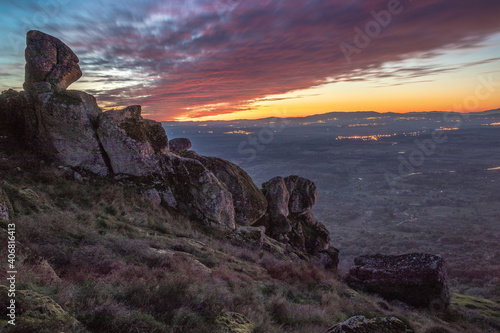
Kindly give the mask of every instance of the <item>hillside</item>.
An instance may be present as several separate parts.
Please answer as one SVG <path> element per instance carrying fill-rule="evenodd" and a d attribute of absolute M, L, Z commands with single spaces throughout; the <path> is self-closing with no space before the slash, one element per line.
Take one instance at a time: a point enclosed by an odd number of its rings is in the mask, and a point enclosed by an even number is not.
<path fill-rule="evenodd" d="M 449 295 L 444 262 L 441 256 L 415 253 L 404 257 L 380 256 L 358 258 L 368 273 L 371 261 L 377 268 L 371 274 L 384 276 L 386 280 L 370 280 L 370 291 L 384 295 L 385 299 L 350 289 L 338 273 L 339 254 L 325 225 L 316 219 L 312 210 L 318 198 L 317 185 L 311 180 L 295 175 L 273 177 L 259 187 L 242 168 L 224 159 L 200 155 L 192 150 L 189 139 L 169 139 L 159 123 L 142 117 L 140 105 L 103 113 L 93 96 L 66 88 L 82 76 L 77 57 L 61 40 L 37 31 L 27 33 L 25 91 L 5 91 L 0 96 L 0 224 L 5 243 L 1 250 L 6 265 L 1 273 L 0 300 L 3 309 L 0 324 L 3 332 L 316 332 L 382 332 L 386 333 L 493 332 L 499 327 L 497 302 L 461 295 Z M 363 276 L 355 276 L 354 269 L 346 281 L 357 279 L 358 290 L 364 290 Z M 398 279 L 398 270 L 408 275 Z"/>

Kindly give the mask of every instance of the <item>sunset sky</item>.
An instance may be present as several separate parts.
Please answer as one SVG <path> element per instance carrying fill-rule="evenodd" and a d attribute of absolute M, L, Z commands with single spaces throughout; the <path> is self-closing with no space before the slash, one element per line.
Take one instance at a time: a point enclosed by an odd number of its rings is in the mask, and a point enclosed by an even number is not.
<path fill-rule="evenodd" d="M 96 96 L 101 107 L 107 108 L 138 104 L 143 105 L 143 116 L 157 120 L 192 120 L 258 118 L 273 116 L 300 116 L 337 111 L 479 111 L 500 108 L 500 0 L 251 0 L 121 1 L 90 0 L 84 1 L 63 0 L 17 1 L 0 3 L 1 48 L 0 53 L 0 90 L 11 88 L 20 90 L 24 79 L 24 52 L 26 32 L 34 28 L 60 38 L 79 55 L 83 77 L 70 88 L 86 91 Z"/>

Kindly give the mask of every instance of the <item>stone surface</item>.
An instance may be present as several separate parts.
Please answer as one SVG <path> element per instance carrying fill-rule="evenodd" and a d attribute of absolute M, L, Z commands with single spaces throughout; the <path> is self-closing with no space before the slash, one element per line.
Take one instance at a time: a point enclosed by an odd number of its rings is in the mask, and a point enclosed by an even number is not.
<path fill-rule="evenodd" d="M 346 278 L 346 282 L 355 289 L 378 294 L 388 300 L 398 300 L 415 307 L 428 307 L 434 311 L 444 311 L 450 303 L 450 296 L 447 285 L 444 262 L 441 256 L 421 253 L 414 253 L 399 256 L 379 255 L 368 255 L 355 258 L 354 264 Z"/>
<path fill-rule="evenodd" d="M 217 177 L 200 162 L 196 160 L 182 157 L 172 154 L 167 154 L 162 164 L 165 169 L 164 175 L 165 179 L 163 192 L 170 191 L 175 199 L 176 204 L 178 209 L 196 218 L 201 220 L 205 223 L 227 227 L 231 229 L 235 229 L 235 223 L 233 199 L 232 194 L 227 190 L 226 186 L 217 179 Z"/>
<path fill-rule="evenodd" d="M 61 92 L 68 88 L 71 84 L 79 79 L 83 75 L 78 64 L 79 60 L 72 50 L 59 39 L 36 30 L 32 30 L 27 33 L 27 46 L 25 52 L 26 64 L 24 89 L 27 90 L 37 89 L 32 86 L 33 83 L 45 82 L 50 83 L 52 89 L 56 91 Z"/>
<path fill-rule="evenodd" d="M 228 161 L 218 158 L 201 156 L 193 152 L 189 152 L 185 156 L 199 161 L 221 181 L 232 195 L 233 199 L 233 204 L 235 211 L 235 222 L 239 225 L 251 225 L 265 214 L 267 206 L 267 201 L 263 194 L 250 177 L 245 171 L 236 165 Z"/>
<path fill-rule="evenodd" d="M 239 226 L 234 230 L 234 239 L 240 244 L 244 243 L 249 244 L 256 247 L 260 249 L 263 246 L 265 237 L 265 228 L 263 227 Z"/>
<path fill-rule="evenodd" d="M 302 213 L 311 209 L 312 209 L 317 199 L 317 192 L 316 185 L 311 181 L 307 179 L 294 175 L 285 178 L 284 180 L 289 193 L 290 197 L 288 205 L 290 213 Z"/>
<path fill-rule="evenodd" d="M 162 173 L 160 162 L 162 153 L 168 152 L 168 141 L 165 131 L 162 135 L 158 130 L 159 123 L 144 120 L 141 115 L 141 107 L 137 105 L 127 107 L 121 110 L 115 110 L 106 112 L 101 114 L 98 121 L 97 134 L 109 161 L 110 166 L 114 174 L 120 174 L 136 176 L 146 176 Z"/>
<path fill-rule="evenodd" d="M 170 140 L 169 144 L 170 148 L 170 151 L 177 154 L 181 154 L 185 152 L 190 149 L 192 145 L 190 140 L 186 138 L 177 138 Z"/>
<path fill-rule="evenodd" d="M 387 317 L 368 319 L 363 316 L 354 316 L 345 321 L 334 326 L 328 329 L 325 333 L 414 333 L 414 331 L 396 317 Z"/>
<path fill-rule="evenodd" d="M 26 141 L 27 128 L 28 126 L 26 122 L 34 115 L 34 106 L 28 103 L 28 101 L 24 92 L 18 92 L 11 89 L 2 92 L 0 95 L 0 136 L 17 137 L 20 141 Z"/>
<path fill-rule="evenodd" d="M 85 93 L 77 91 L 67 91 L 63 93 L 48 92 L 32 96 L 35 111 L 30 128 L 30 136 L 43 154 L 53 158 L 70 167 L 80 168 L 102 176 L 106 175 L 110 172 L 103 156 L 103 151 L 95 132 L 95 127 L 102 112 L 98 106 L 94 97 Z"/>

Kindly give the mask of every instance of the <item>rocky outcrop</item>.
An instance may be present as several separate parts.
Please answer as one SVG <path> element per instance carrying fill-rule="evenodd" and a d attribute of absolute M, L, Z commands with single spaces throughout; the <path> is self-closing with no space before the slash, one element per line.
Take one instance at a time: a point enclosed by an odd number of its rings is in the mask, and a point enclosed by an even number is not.
<path fill-rule="evenodd" d="M 331 246 L 329 233 L 325 226 L 317 220 L 311 210 L 317 199 L 317 190 L 315 184 L 311 181 L 298 176 L 290 176 L 285 178 L 279 177 L 273 178 L 262 185 L 262 191 L 268 202 L 268 207 L 265 214 L 255 225 L 261 225 L 266 227 L 266 232 L 269 236 L 282 242 L 289 244 L 294 248 L 316 257 L 320 258 L 325 267 L 332 268 L 336 268 L 338 264 L 338 250 Z"/>
<path fill-rule="evenodd" d="M 393 256 L 376 254 L 363 256 L 355 258 L 354 264 L 346 278 L 346 282 L 355 289 L 378 294 L 388 300 L 398 300 L 416 307 L 428 307 L 434 311 L 444 311 L 450 303 L 450 295 L 447 285 L 444 262 L 441 256 L 421 253 L 414 253 L 405 255 Z"/>
<path fill-rule="evenodd" d="M 55 91 L 61 92 L 68 88 L 68 86 L 79 79 L 83 75 L 78 64 L 79 60 L 72 50 L 60 40 L 52 36 L 43 33 L 39 31 L 32 30 L 27 33 L 27 46 L 25 52 L 26 64 L 24 90 L 29 90 L 38 89 L 34 86 L 43 86 Z"/>
<path fill-rule="evenodd" d="M 176 138 L 169 141 L 170 148 L 171 152 L 178 154 L 181 154 L 189 150 L 192 146 L 191 142 L 189 139 L 185 138 Z"/>
<path fill-rule="evenodd" d="M 218 158 L 201 156 L 193 152 L 188 152 L 185 156 L 196 160 L 200 162 L 218 178 L 226 187 L 233 197 L 233 204 L 235 211 L 235 222 L 240 225 L 251 225 L 263 216 L 267 207 L 267 203 L 266 199 L 260 190 L 255 184 L 248 174 L 242 169 L 236 165 L 228 161 Z"/>
<path fill-rule="evenodd" d="M 126 107 L 124 110 L 114 110 L 103 113 L 99 116 L 97 128 L 97 135 L 108 158 L 111 170 L 113 174 L 121 174 L 137 176 L 146 176 L 162 173 L 161 164 L 162 155 L 168 152 L 168 138 L 160 123 L 152 121 L 145 121 L 141 115 L 141 107 L 138 105 Z"/>
<path fill-rule="evenodd" d="M 146 192 L 144 197 L 156 207 L 162 206 L 179 210 L 207 224 L 234 229 L 236 225 L 249 226 L 261 220 L 269 236 L 290 244 L 301 251 L 325 258 L 330 256 L 328 232 L 314 217 L 310 211 L 316 201 L 317 193 L 313 182 L 297 176 L 281 178 L 264 187 L 264 193 L 257 187 L 247 173 L 234 164 L 219 158 L 201 156 L 192 151 L 189 139 L 181 138 L 170 141 L 160 123 L 142 118 L 140 105 L 129 106 L 123 109 L 104 112 L 99 108 L 94 97 L 83 92 L 65 89 L 81 76 L 77 57 L 70 48 L 58 39 L 38 31 L 30 31 L 27 35 L 26 60 L 26 79 L 24 92 L 6 91 L 0 97 L 0 135 L 11 135 L 28 144 L 43 158 L 70 168 L 72 172 L 84 173 L 138 180 L 145 186 Z"/>
<path fill-rule="evenodd" d="M 325 333 L 414 333 L 414 331 L 396 317 L 387 317 L 367 319 L 363 316 L 354 316 L 345 321 L 334 326 L 328 329 Z"/>

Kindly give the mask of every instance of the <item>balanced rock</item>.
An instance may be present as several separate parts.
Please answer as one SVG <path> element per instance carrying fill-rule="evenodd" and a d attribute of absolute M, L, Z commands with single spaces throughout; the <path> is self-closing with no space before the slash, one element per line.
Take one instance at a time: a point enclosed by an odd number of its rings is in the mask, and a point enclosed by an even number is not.
<path fill-rule="evenodd" d="M 121 110 L 114 110 L 103 113 L 100 115 L 97 128 L 97 133 L 108 160 L 113 173 L 136 176 L 146 176 L 162 173 L 160 162 L 163 154 L 168 152 L 168 138 L 160 123 L 153 121 L 145 121 L 141 115 L 141 107 L 138 105 L 127 107 Z"/>
<path fill-rule="evenodd" d="M 263 216 L 266 211 L 267 205 L 267 201 L 263 194 L 246 172 L 238 166 L 228 161 L 218 158 L 201 156 L 192 151 L 182 155 L 199 161 L 221 181 L 232 195 L 235 212 L 235 221 L 238 225 L 242 225 L 246 226 L 251 225 Z"/>
<path fill-rule="evenodd" d="M 170 150 L 172 153 L 181 154 L 189 150 L 192 146 L 191 142 L 189 139 L 185 138 L 176 138 L 171 140 L 170 139 L 169 144 Z"/>
<path fill-rule="evenodd" d="M 377 254 L 373 255 L 367 255 L 355 258 L 354 264 L 346 278 L 348 284 L 355 289 L 378 294 L 387 300 L 398 300 L 415 307 L 428 307 L 434 311 L 444 311 L 450 303 L 450 296 L 447 284 L 444 263 L 442 256 L 419 253 L 413 253 L 404 255 L 394 256 Z"/>
<path fill-rule="evenodd" d="M 367 319 L 363 316 L 354 316 L 345 321 L 334 326 L 328 329 L 325 333 L 396 333 L 413 333 L 414 331 L 396 317 L 387 317 Z"/>
<path fill-rule="evenodd" d="M 59 39 L 36 30 L 32 30 L 27 33 L 27 46 L 25 51 L 26 65 L 24 90 L 34 90 L 33 83 L 48 82 L 53 90 L 60 92 L 68 88 L 71 84 L 79 79 L 83 75 L 78 64 L 79 60 L 72 50 Z"/>

